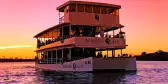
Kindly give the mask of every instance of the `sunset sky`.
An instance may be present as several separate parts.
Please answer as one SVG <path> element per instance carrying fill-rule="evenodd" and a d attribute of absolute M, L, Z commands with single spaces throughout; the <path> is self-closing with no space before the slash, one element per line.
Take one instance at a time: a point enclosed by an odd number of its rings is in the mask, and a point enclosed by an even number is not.
<path fill-rule="evenodd" d="M 58 24 L 58 12 L 56 11 L 56 7 L 65 2 L 69 0 L 0 0 L 0 42 L 0 56 L 11 57 L 16 57 L 18 56 L 24 58 L 28 57 L 29 58 L 35 56 L 35 52 L 34 51 L 36 47 L 36 39 L 33 38 L 34 35 L 45 29 L 55 25 Z M 156 51 L 160 49 L 164 51 L 168 51 L 168 37 L 167 39 L 168 33 L 168 0 L 84 0 L 87 1 L 91 1 L 104 2 L 121 5 L 123 9 L 120 9 L 120 23 L 124 25 L 125 25 L 124 29 L 122 30 L 126 32 L 126 38 L 128 46 L 126 50 L 124 50 L 124 53 L 133 54 L 141 54 L 142 51 L 151 52 L 152 52 Z"/>

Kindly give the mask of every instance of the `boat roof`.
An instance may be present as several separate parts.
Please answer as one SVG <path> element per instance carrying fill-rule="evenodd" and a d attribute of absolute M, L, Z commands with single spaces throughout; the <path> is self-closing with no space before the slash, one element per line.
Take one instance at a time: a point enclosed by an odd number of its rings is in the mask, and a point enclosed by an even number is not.
<path fill-rule="evenodd" d="M 57 7 L 57 10 L 59 10 L 66 7 L 67 5 L 72 4 L 78 4 L 91 5 L 104 6 L 108 7 L 112 7 L 119 8 L 120 10 L 121 6 L 119 5 L 112 4 L 106 3 L 94 2 L 82 1 L 70 1 L 66 2 L 63 4 Z"/>

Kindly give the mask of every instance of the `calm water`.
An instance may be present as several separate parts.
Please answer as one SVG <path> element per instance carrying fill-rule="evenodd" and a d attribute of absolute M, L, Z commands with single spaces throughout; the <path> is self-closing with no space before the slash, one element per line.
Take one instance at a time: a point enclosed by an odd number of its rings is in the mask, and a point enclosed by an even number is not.
<path fill-rule="evenodd" d="M 34 67 L 34 63 L 32 62 L 20 62 L 4 63 L 0 63 L 0 84 L 168 84 L 168 62 L 158 62 L 152 61 L 154 62 L 144 61 L 138 61 L 137 64 L 137 68 L 138 68 L 137 72 L 117 73 L 66 73 L 46 72 L 36 71 Z"/>

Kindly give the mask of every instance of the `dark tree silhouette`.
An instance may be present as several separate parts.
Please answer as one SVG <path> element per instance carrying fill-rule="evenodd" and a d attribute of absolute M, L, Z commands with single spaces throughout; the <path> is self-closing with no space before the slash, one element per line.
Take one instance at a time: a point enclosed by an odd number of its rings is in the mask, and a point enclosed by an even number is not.
<path fill-rule="evenodd" d="M 146 52 L 142 52 L 141 54 L 142 56 L 146 56 Z"/>
<path fill-rule="evenodd" d="M 160 54 L 164 54 L 164 51 L 162 50 L 158 50 L 159 55 Z"/>

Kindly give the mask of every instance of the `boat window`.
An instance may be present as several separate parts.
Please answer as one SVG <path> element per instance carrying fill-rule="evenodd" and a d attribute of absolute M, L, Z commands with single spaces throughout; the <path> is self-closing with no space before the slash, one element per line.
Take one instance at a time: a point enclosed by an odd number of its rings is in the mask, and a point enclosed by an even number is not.
<path fill-rule="evenodd" d="M 62 58 L 62 50 L 57 50 L 57 58 Z"/>
<path fill-rule="evenodd" d="M 48 51 L 48 59 L 51 59 L 51 51 Z"/>
<path fill-rule="evenodd" d="M 38 60 L 41 60 L 41 54 L 42 53 L 38 52 L 37 57 Z"/>
<path fill-rule="evenodd" d="M 76 50 L 75 48 L 71 48 L 71 53 L 72 59 L 75 59 L 77 57 Z"/>
<path fill-rule="evenodd" d="M 119 9 L 116 9 L 116 15 L 119 16 Z"/>
<path fill-rule="evenodd" d="M 67 14 L 69 11 L 69 6 L 67 6 L 64 10 L 64 14 Z"/>
<path fill-rule="evenodd" d="M 48 35 L 49 37 L 47 38 L 52 38 L 53 36 L 53 32 L 52 31 L 48 33 L 50 34 Z"/>
<path fill-rule="evenodd" d="M 101 27 L 96 27 L 96 32 L 100 32 Z"/>
<path fill-rule="evenodd" d="M 76 36 L 80 36 L 80 28 L 77 26 L 73 26 L 71 29 L 72 34 Z"/>
<path fill-rule="evenodd" d="M 76 58 L 74 59 L 78 58 L 82 58 L 83 56 L 83 48 L 75 48 L 74 51 L 75 55 L 76 53 Z"/>
<path fill-rule="evenodd" d="M 69 8 L 70 12 L 76 12 L 76 4 L 70 4 Z"/>
<path fill-rule="evenodd" d="M 108 14 L 114 14 L 115 16 L 115 9 L 110 7 L 108 9 Z"/>
<path fill-rule="evenodd" d="M 107 14 L 107 7 L 101 7 L 101 14 Z"/>
<path fill-rule="evenodd" d="M 76 31 L 75 30 L 74 28 L 71 28 L 70 33 L 70 35 L 74 35 Z"/>
<path fill-rule="evenodd" d="M 85 55 L 89 57 L 95 57 L 96 55 L 96 49 L 94 48 L 85 48 L 84 51 Z"/>
<path fill-rule="evenodd" d="M 92 13 L 92 6 L 90 5 L 85 5 L 85 12 L 90 13 Z"/>
<path fill-rule="evenodd" d="M 80 4 L 78 4 L 77 7 L 77 12 L 84 12 L 84 5 Z"/>
<path fill-rule="evenodd" d="M 68 61 L 69 49 L 65 48 L 64 50 L 63 48 L 63 55 L 64 61 Z"/>
<path fill-rule="evenodd" d="M 52 38 L 56 37 L 55 36 L 55 31 L 52 31 Z"/>
<path fill-rule="evenodd" d="M 62 28 L 60 28 L 60 37 L 62 37 Z"/>
<path fill-rule="evenodd" d="M 75 34 L 76 36 L 80 36 L 80 29 L 81 28 L 77 27 L 74 29 L 76 30 Z"/>
<path fill-rule="evenodd" d="M 58 36 L 58 29 L 55 29 L 55 33 L 53 34 L 55 34 L 55 38 L 59 37 Z"/>
<path fill-rule="evenodd" d="M 44 59 L 44 63 L 47 63 L 47 51 L 44 51 L 43 57 Z"/>
<path fill-rule="evenodd" d="M 67 26 L 63 28 L 63 34 L 65 37 L 65 39 L 68 35 L 69 37 L 69 26 Z"/>
<path fill-rule="evenodd" d="M 53 50 L 52 52 L 53 58 L 56 58 L 56 50 Z"/>
<path fill-rule="evenodd" d="M 93 6 L 93 13 L 100 13 L 100 6 Z"/>
<path fill-rule="evenodd" d="M 61 30 L 60 28 L 56 31 L 58 31 L 57 35 L 58 35 L 59 38 L 61 34 L 61 32 L 60 34 Z"/>

